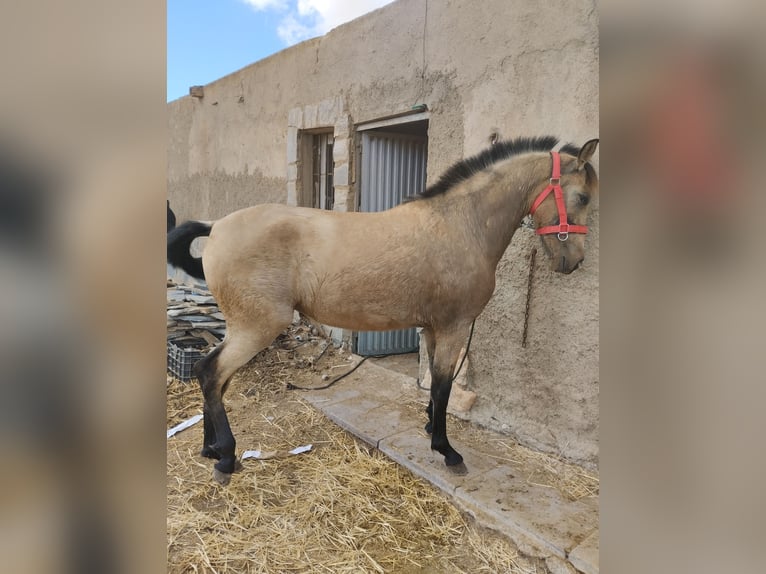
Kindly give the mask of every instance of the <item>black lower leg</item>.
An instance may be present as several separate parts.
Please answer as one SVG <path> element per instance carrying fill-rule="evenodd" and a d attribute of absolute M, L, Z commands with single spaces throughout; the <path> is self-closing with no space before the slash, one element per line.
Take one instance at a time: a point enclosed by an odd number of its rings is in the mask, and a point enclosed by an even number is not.
<path fill-rule="evenodd" d="M 193 368 L 194 375 L 198 380 L 203 397 L 207 396 L 206 395 L 205 389 L 214 383 L 215 371 L 217 362 L 217 358 L 220 353 L 220 347 L 214 349 L 205 357 L 196 363 Z M 213 446 L 216 441 L 215 427 L 210 412 L 207 402 L 207 397 L 203 399 L 203 445 L 200 453 L 202 457 L 220 459 L 220 454 L 217 453 Z"/>
<path fill-rule="evenodd" d="M 207 356 L 194 366 L 194 374 L 198 378 L 204 399 L 203 415 L 204 419 L 204 431 L 203 446 L 201 452 L 202 456 L 218 459 L 215 468 L 222 473 L 229 474 L 234 473 L 235 463 L 235 440 L 231 431 L 223 403 L 223 391 L 228 380 L 219 385 L 217 370 L 218 357 L 224 345 L 219 345 Z"/>
<path fill-rule="evenodd" d="M 219 399 L 216 404 L 211 404 L 210 411 L 215 428 L 216 434 L 216 442 L 209 447 L 218 454 L 219 461 L 214 466 L 219 471 L 226 474 L 232 474 L 235 469 L 236 460 L 235 453 L 236 441 L 231 431 L 222 400 Z"/>
<path fill-rule="evenodd" d="M 429 434 L 431 434 L 433 430 L 433 401 L 429 399 L 429 403 L 425 411 L 428 416 L 428 421 L 425 427 L 425 431 Z"/>
<path fill-rule="evenodd" d="M 445 458 L 445 462 L 447 466 L 452 466 L 457 465 L 463 462 L 463 458 L 448 442 L 446 428 L 446 411 L 451 389 L 452 382 L 450 376 L 433 376 L 431 391 L 432 417 L 432 435 L 431 448 L 441 453 Z"/>
<path fill-rule="evenodd" d="M 203 406 L 203 426 L 204 424 L 203 446 L 200 455 L 209 458 L 220 459 L 220 454 L 214 450 L 213 445 L 215 444 L 216 440 L 215 428 L 207 406 Z"/>

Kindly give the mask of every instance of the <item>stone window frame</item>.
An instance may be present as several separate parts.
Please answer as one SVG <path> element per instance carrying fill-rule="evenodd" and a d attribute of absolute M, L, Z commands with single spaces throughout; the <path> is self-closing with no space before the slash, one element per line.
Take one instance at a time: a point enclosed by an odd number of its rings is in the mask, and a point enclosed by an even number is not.
<path fill-rule="evenodd" d="M 301 163 L 302 133 L 310 134 L 323 129 L 332 129 L 334 138 L 333 153 L 333 179 L 335 194 L 333 210 L 342 212 L 355 211 L 355 203 L 353 190 L 350 179 L 350 171 L 353 124 L 341 97 L 336 97 L 320 101 L 320 102 L 290 109 L 288 115 L 287 140 L 287 205 L 299 206 L 304 184 Z"/>

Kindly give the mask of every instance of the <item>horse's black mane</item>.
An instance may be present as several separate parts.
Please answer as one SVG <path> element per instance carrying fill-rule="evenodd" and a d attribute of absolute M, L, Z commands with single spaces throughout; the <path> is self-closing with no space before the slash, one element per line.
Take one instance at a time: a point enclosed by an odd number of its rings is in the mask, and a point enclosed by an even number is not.
<path fill-rule="evenodd" d="M 427 188 L 422 192 L 405 200 L 409 201 L 441 195 L 459 183 L 466 180 L 474 174 L 487 168 L 497 162 L 522 153 L 541 151 L 551 151 L 559 142 L 558 138 L 551 136 L 542 136 L 540 137 L 520 137 L 515 139 L 498 142 L 478 154 L 460 161 L 453 165 L 441 176 L 437 182 Z M 566 144 L 559 151 L 577 156 L 579 148 L 572 144 Z"/>

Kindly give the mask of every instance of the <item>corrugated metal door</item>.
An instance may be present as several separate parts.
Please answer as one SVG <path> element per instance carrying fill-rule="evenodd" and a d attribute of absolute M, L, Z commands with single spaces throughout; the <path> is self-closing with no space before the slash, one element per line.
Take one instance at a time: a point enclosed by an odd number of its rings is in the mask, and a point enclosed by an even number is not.
<path fill-rule="evenodd" d="M 406 197 L 424 190 L 426 179 L 427 137 L 372 131 L 364 131 L 362 135 L 360 210 L 368 212 L 382 211 L 397 206 Z M 417 350 L 419 339 L 415 328 L 402 330 L 379 332 L 358 332 L 355 353 L 362 355 L 372 355 L 413 352 Z"/>

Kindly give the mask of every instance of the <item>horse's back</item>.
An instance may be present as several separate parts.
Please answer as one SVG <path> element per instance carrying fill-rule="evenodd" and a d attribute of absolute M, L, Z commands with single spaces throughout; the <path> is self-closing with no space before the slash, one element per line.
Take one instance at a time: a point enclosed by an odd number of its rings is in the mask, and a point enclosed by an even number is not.
<path fill-rule="evenodd" d="M 317 253 L 321 251 L 353 250 L 361 245 L 372 248 L 383 240 L 385 235 L 403 232 L 406 228 L 398 218 L 386 217 L 384 213 L 339 212 L 278 204 L 262 204 L 234 212 L 217 221 L 211 232 L 210 241 L 225 243 L 230 253 L 238 249 L 269 248 L 278 249 L 288 247 L 306 252 Z"/>
<path fill-rule="evenodd" d="M 249 251 L 255 248 L 265 249 L 270 243 L 275 247 L 286 242 L 292 242 L 299 238 L 312 221 L 316 220 L 319 210 L 275 204 L 261 204 L 234 212 L 217 221 L 212 228 L 210 236 L 210 244 L 214 243 L 227 250 L 230 255 L 242 250 Z M 254 256 L 250 252 L 249 257 Z"/>

